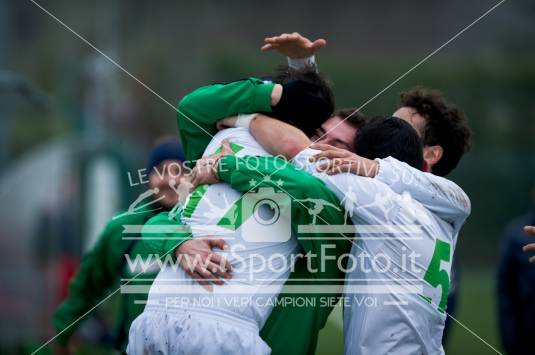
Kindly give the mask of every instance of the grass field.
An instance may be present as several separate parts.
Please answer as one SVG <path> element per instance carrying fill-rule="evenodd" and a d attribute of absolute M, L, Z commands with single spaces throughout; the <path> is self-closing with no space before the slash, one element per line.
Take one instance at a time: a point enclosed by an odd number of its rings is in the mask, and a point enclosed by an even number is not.
<path fill-rule="evenodd" d="M 495 275 L 493 270 L 463 270 L 461 282 L 459 306 L 456 318 L 463 324 L 499 351 L 502 351 L 499 340 L 497 327 L 496 310 Z M 454 324 L 449 342 L 446 348 L 446 353 L 455 355 L 460 354 L 480 355 L 485 354 L 497 354 L 475 336 L 458 324 Z M 343 353 L 342 334 L 342 315 L 341 308 L 337 307 L 331 316 L 327 325 L 320 335 L 317 351 L 317 355 L 334 355 Z"/>

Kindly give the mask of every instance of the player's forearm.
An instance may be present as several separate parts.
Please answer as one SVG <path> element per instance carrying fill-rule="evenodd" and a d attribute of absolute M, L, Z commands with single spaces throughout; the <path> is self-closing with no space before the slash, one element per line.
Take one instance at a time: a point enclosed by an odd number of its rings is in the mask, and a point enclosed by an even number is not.
<path fill-rule="evenodd" d="M 240 158 L 233 155 L 226 155 L 221 158 L 216 167 L 219 180 L 230 184 L 234 190 L 245 193 L 251 191 L 252 188 L 267 187 L 280 187 L 274 182 L 277 182 L 285 188 L 289 194 L 301 194 L 303 189 L 299 187 L 299 181 L 302 177 L 296 170 L 294 166 L 282 159 L 270 156 L 263 157 L 253 156 L 249 156 Z M 256 186 L 250 186 L 253 179 Z"/>
<path fill-rule="evenodd" d="M 250 132 L 258 142 L 263 147 L 272 155 L 281 155 L 288 159 L 291 159 L 304 149 L 310 145 L 310 139 L 299 129 L 288 124 L 264 115 L 258 115 L 251 122 L 249 128 Z"/>
<path fill-rule="evenodd" d="M 190 232 L 186 232 L 179 215 L 176 216 L 170 219 L 168 212 L 163 212 L 153 217 L 143 226 L 142 233 L 142 241 L 147 252 L 160 257 L 170 254 L 174 259 L 175 255 L 174 251 L 184 242 L 193 238 Z"/>

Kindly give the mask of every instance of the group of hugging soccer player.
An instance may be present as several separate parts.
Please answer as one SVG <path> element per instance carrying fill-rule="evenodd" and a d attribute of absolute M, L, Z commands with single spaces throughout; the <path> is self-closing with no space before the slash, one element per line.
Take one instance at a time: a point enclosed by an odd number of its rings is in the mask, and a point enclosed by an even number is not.
<path fill-rule="evenodd" d="M 288 65 L 275 74 L 202 86 L 178 100 L 177 119 L 181 146 L 171 140 L 156 145 L 149 161 L 151 189 L 144 196 L 148 201 L 113 218 L 90 253 L 85 256 L 78 274 L 71 283 L 69 297 L 58 309 L 53 320 L 60 344 L 65 347 L 76 328 L 72 323 L 96 305 L 118 279 L 122 279 L 120 317 L 117 328 L 117 349 L 127 354 L 314 354 L 320 333 L 335 306 L 342 307 L 344 354 L 443 354 L 443 333 L 449 313 L 447 305 L 452 277 L 454 252 L 460 230 L 470 213 L 470 200 L 459 186 L 446 178 L 470 147 L 470 130 L 463 111 L 447 101 L 441 92 L 421 86 L 402 91 L 398 106 L 384 109 L 383 116 L 365 116 L 358 108 L 336 109 L 331 86 L 320 71 L 314 54 L 327 44 L 322 38 L 313 42 L 295 32 L 265 39 L 262 51 L 275 51 L 287 57 Z"/>

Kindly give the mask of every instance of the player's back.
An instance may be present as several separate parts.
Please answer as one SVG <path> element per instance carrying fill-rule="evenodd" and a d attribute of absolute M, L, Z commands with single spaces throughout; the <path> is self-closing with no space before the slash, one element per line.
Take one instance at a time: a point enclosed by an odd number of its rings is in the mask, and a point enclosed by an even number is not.
<path fill-rule="evenodd" d="M 409 197 L 398 195 L 399 199 L 392 202 L 392 211 L 385 211 L 387 218 L 372 218 L 383 211 L 371 209 L 365 212 L 356 210 L 359 217 L 353 216 L 353 220 L 359 233 L 350 253 L 359 261 L 348 265 L 349 271 L 346 276 L 346 294 L 350 299 L 349 306 L 344 310 L 345 344 L 346 354 L 389 353 L 439 354 L 443 353 L 441 341 L 446 315 L 444 311 L 447 299 L 451 266 L 451 260 L 456 239 L 453 229 L 448 223 L 436 218 Z"/>
<path fill-rule="evenodd" d="M 331 190 L 348 205 L 352 205 L 352 219 L 357 231 L 347 266 L 345 292 L 349 299 L 344 311 L 345 354 L 384 354 L 388 353 L 413 354 L 443 354 L 441 342 L 446 315 L 444 311 L 448 292 L 451 262 L 458 232 L 453 225 L 437 217 L 406 193 L 397 195 L 385 184 L 375 179 L 345 173 L 331 176 L 317 172 L 315 164 L 308 163 L 308 157 L 316 152 L 307 149 L 295 158 L 297 164 L 324 181 Z M 348 201 L 349 196 L 353 196 L 353 201 Z"/>

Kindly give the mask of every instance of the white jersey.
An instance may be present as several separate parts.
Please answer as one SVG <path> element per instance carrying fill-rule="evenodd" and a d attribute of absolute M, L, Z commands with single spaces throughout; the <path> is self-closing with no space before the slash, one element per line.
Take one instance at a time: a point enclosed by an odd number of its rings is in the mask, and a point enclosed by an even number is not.
<path fill-rule="evenodd" d="M 242 223 L 239 210 L 247 200 L 247 196 L 234 190 L 226 182 L 210 185 L 201 185 L 191 193 L 185 204 L 182 215 L 182 223 L 191 226 L 193 237 L 212 236 L 223 238 L 230 247 L 228 251 L 216 250 L 217 254 L 223 256 L 231 263 L 233 270 L 232 278 L 220 286 L 215 285 L 212 293 L 207 292 L 179 267 L 163 267 L 151 287 L 148 299 L 148 305 L 158 305 L 167 307 L 193 309 L 198 306 L 204 310 L 211 309 L 214 314 L 223 313 L 253 322 L 260 330 L 272 310 L 272 299 L 279 294 L 291 271 L 291 254 L 297 250 L 298 245 L 295 237 L 291 236 L 291 221 L 281 219 L 278 228 L 288 231 L 287 235 L 274 241 L 260 242 L 254 239 L 257 233 L 254 217 L 249 218 Z M 256 141 L 246 128 L 229 128 L 217 133 L 204 152 L 203 157 L 214 155 L 221 147 L 221 140 L 229 139 L 231 148 L 236 156 L 265 156 L 269 155 Z M 277 237 L 277 228 L 273 228 L 274 237 Z M 262 211 L 267 206 L 260 206 Z M 269 258 L 277 254 L 277 258 Z"/>
<path fill-rule="evenodd" d="M 356 235 L 347 267 L 345 291 L 348 298 L 344 312 L 345 354 L 440 354 L 444 352 L 441 343 L 446 315 L 444 311 L 450 274 L 451 262 L 459 231 L 470 210 L 469 200 L 460 188 L 444 179 L 420 172 L 391 158 L 380 161 L 380 173 L 373 179 L 346 173 L 329 176 L 316 170 L 317 163 L 309 163 L 308 158 L 319 151 L 305 149 L 295 159 L 295 164 L 324 181 L 331 190 L 339 197 L 356 227 Z M 416 201 L 412 193 L 421 200 Z M 409 189 L 402 191 L 402 186 Z"/>

